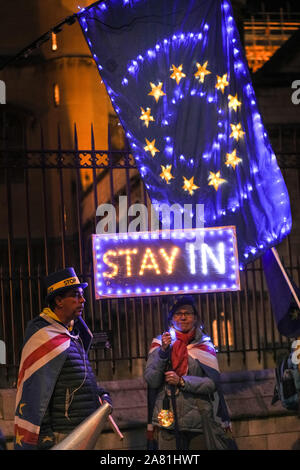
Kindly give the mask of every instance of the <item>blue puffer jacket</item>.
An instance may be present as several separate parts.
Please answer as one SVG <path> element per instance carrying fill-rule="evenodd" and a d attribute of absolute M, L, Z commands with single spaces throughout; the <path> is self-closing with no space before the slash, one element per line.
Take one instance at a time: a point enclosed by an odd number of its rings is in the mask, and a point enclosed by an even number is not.
<path fill-rule="evenodd" d="M 211 399 L 215 391 L 215 384 L 213 380 L 205 376 L 199 362 L 189 356 L 188 361 L 188 373 L 183 377 L 185 384 L 184 389 L 178 389 L 179 393 L 176 396 L 176 404 L 179 429 L 182 431 L 203 432 L 201 412 L 205 409 L 206 413 L 213 414 Z M 157 348 L 149 355 L 144 375 L 146 381 L 150 388 L 157 388 L 158 392 L 155 403 L 152 423 L 157 426 L 160 426 L 157 417 L 159 412 L 163 407 L 163 400 L 165 396 L 165 373 L 168 359 L 159 347 Z M 169 430 L 174 430 L 174 424 L 167 428 Z"/>
<path fill-rule="evenodd" d="M 5 438 L 0 428 L 0 450 L 6 450 L 6 443 Z"/>
<path fill-rule="evenodd" d="M 104 389 L 98 387 L 95 376 L 79 335 L 75 335 L 71 339 L 66 359 L 59 375 L 48 407 L 41 426 L 40 435 L 40 443 L 46 441 L 46 446 L 50 444 L 45 437 L 53 435 L 53 432 L 68 434 L 99 407 L 99 396 L 110 402 L 110 397 Z"/>

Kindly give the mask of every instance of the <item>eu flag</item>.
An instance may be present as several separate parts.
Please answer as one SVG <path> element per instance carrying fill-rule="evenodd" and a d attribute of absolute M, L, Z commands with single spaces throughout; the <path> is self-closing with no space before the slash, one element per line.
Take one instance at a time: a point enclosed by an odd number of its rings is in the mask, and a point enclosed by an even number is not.
<path fill-rule="evenodd" d="M 244 265 L 263 254 L 266 250 L 280 242 L 291 231 L 291 217 L 288 193 L 262 121 L 230 3 L 226 0 L 112 0 L 97 2 L 90 7 L 79 12 L 78 19 L 116 112 L 124 128 L 140 173 L 146 185 L 152 204 L 179 204 L 183 213 L 198 204 L 204 205 L 204 227 L 232 225 L 236 226 L 240 265 Z"/>

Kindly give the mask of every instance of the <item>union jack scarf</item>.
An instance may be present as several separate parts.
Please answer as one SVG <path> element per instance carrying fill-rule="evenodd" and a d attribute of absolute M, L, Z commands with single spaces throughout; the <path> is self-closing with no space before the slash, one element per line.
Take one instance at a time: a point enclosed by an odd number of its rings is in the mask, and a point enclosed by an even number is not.
<path fill-rule="evenodd" d="M 205 365 L 219 372 L 218 359 L 217 361 L 216 352 L 214 346 L 209 336 L 202 334 L 200 341 L 193 343 L 188 344 L 187 347 L 188 355 L 194 359 L 196 359 L 203 365 Z M 161 336 L 153 339 L 150 347 L 149 354 L 151 354 L 156 348 L 162 346 Z M 171 335 L 173 345 L 176 340 L 176 331 L 174 328 L 170 328 L 169 331 Z"/>
<path fill-rule="evenodd" d="M 36 449 L 38 443 L 41 424 L 51 398 L 57 378 L 63 366 L 71 340 L 72 334 L 65 326 L 54 319 L 55 315 L 51 310 L 47 308 L 37 317 L 29 323 L 26 332 L 24 345 L 22 351 L 18 377 L 15 416 L 15 441 L 14 446 L 15 450 L 25 450 Z M 92 334 L 83 320 L 80 317 L 77 321 L 77 326 L 79 330 L 79 334 L 82 338 L 85 349 L 88 349 L 92 336 Z"/>

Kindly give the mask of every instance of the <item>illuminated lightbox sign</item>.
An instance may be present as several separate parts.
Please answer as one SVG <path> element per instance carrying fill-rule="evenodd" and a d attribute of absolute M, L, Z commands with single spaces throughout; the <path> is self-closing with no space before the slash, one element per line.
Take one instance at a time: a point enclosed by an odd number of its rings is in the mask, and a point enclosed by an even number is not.
<path fill-rule="evenodd" d="M 235 226 L 200 229 L 166 230 L 155 232 L 142 232 L 93 235 L 93 251 L 96 299 L 170 294 L 227 291 L 235 291 L 240 289 L 239 270 Z"/>

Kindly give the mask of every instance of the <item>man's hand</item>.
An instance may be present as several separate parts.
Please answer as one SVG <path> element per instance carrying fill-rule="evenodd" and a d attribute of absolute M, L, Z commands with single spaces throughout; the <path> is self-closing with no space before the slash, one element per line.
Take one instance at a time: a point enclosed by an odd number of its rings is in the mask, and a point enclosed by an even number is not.
<path fill-rule="evenodd" d="M 165 380 L 168 384 L 173 385 L 178 385 L 180 381 L 180 377 L 173 371 L 168 371 L 166 372 L 165 373 Z"/>
<path fill-rule="evenodd" d="M 169 346 L 170 346 L 171 342 L 171 336 L 169 332 L 165 332 L 167 333 L 163 333 L 162 338 L 162 345 L 161 347 L 163 351 L 166 351 Z"/>
<path fill-rule="evenodd" d="M 100 399 L 100 403 L 103 404 L 106 402 L 110 405 L 111 409 L 111 413 L 113 408 L 112 405 L 112 400 L 109 394 L 103 394 Z"/>

